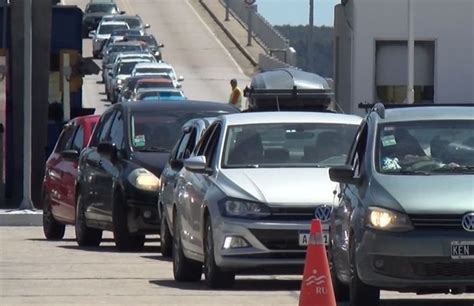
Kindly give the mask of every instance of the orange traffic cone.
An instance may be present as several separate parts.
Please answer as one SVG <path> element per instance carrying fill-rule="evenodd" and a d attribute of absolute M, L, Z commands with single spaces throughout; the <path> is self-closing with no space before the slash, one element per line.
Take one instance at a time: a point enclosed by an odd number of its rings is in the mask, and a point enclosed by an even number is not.
<path fill-rule="evenodd" d="M 336 306 L 336 301 L 331 279 L 327 256 L 322 234 L 321 225 L 319 220 L 314 219 L 312 222 L 305 263 L 304 272 L 301 288 L 299 303 L 299 306 Z"/>

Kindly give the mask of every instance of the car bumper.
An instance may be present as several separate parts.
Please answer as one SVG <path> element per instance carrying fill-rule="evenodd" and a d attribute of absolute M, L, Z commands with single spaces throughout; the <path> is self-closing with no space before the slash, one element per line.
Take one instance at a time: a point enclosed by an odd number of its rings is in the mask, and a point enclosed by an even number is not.
<path fill-rule="evenodd" d="M 451 241 L 474 241 L 472 234 L 461 230 L 439 231 L 428 231 L 416 230 L 404 233 L 391 233 L 371 230 L 367 230 L 364 234 L 360 243 L 357 247 L 357 266 L 359 277 L 364 283 L 381 288 L 412 291 L 418 289 L 435 289 L 463 287 L 474 284 L 474 260 L 468 259 L 451 259 Z"/>
<path fill-rule="evenodd" d="M 299 246 L 299 233 L 308 233 L 310 228 L 310 221 L 297 221 L 293 222 L 277 221 L 265 221 L 245 220 L 225 219 L 225 221 L 217 224 L 213 224 L 214 231 L 213 232 L 216 264 L 221 268 L 225 270 L 240 272 L 245 272 L 245 270 L 288 274 L 301 273 L 304 266 L 306 251 L 306 246 Z M 226 237 L 241 237 L 251 246 L 242 248 L 234 248 L 224 249 L 224 243 Z M 328 226 L 324 226 L 326 234 Z"/>
<path fill-rule="evenodd" d="M 158 210 L 156 205 L 157 201 L 157 197 L 153 195 L 148 195 L 144 197 L 140 197 L 140 199 L 135 198 L 131 198 L 127 199 L 127 205 L 129 213 L 128 224 L 129 229 L 131 233 L 148 234 L 156 234 L 160 232 L 160 219 L 158 214 Z"/>

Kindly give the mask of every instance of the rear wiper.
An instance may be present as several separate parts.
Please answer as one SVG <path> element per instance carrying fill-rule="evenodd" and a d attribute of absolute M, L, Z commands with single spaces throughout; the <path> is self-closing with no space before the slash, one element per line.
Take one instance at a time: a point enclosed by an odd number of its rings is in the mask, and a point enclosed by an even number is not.
<path fill-rule="evenodd" d="M 147 147 L 139 149 L 136 151 L 143 152 L 149 152 L 166 153 L 170 153 L 171 151 L 171 150 L 164 148 L 153 146 L 151 147 Z"/>

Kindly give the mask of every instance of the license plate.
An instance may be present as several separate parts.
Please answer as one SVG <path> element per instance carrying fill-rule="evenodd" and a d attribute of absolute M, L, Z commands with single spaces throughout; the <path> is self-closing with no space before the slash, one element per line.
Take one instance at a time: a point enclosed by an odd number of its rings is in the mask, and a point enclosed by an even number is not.
<path fill-rule="evenodd" d="M 299 233 L 299 246 L 307 246 L 309 241 L 310 233 Z M 325 245 L 328 245 L 329 243 L 329 234 L 327 233 L 323 233 L 323 240 Z"/>
<path fill-rule="evenodd" d="M 454 259 L 474 259 L 474 241 L 452 241 L 451 244 L 451 258 Z"/>

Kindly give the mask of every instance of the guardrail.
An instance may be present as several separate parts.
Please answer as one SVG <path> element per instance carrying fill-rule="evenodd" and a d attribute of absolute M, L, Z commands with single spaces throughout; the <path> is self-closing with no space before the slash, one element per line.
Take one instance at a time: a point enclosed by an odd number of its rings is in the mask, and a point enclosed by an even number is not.
<path fill-rule="evenodd" d="M 256 38 L 269 55 L 291 65 L 295 65 L 295 60 L 296 58 L 294 49 L 290 47 L 289 40 L 286 38 L 279 32 L 255 9 L 252 11 L 252 31 Z M 241 0 L 219 0 L 224 7 L 228 6 L 235 18 L 247 29 L 249 25 L 249 7 Z"/>

